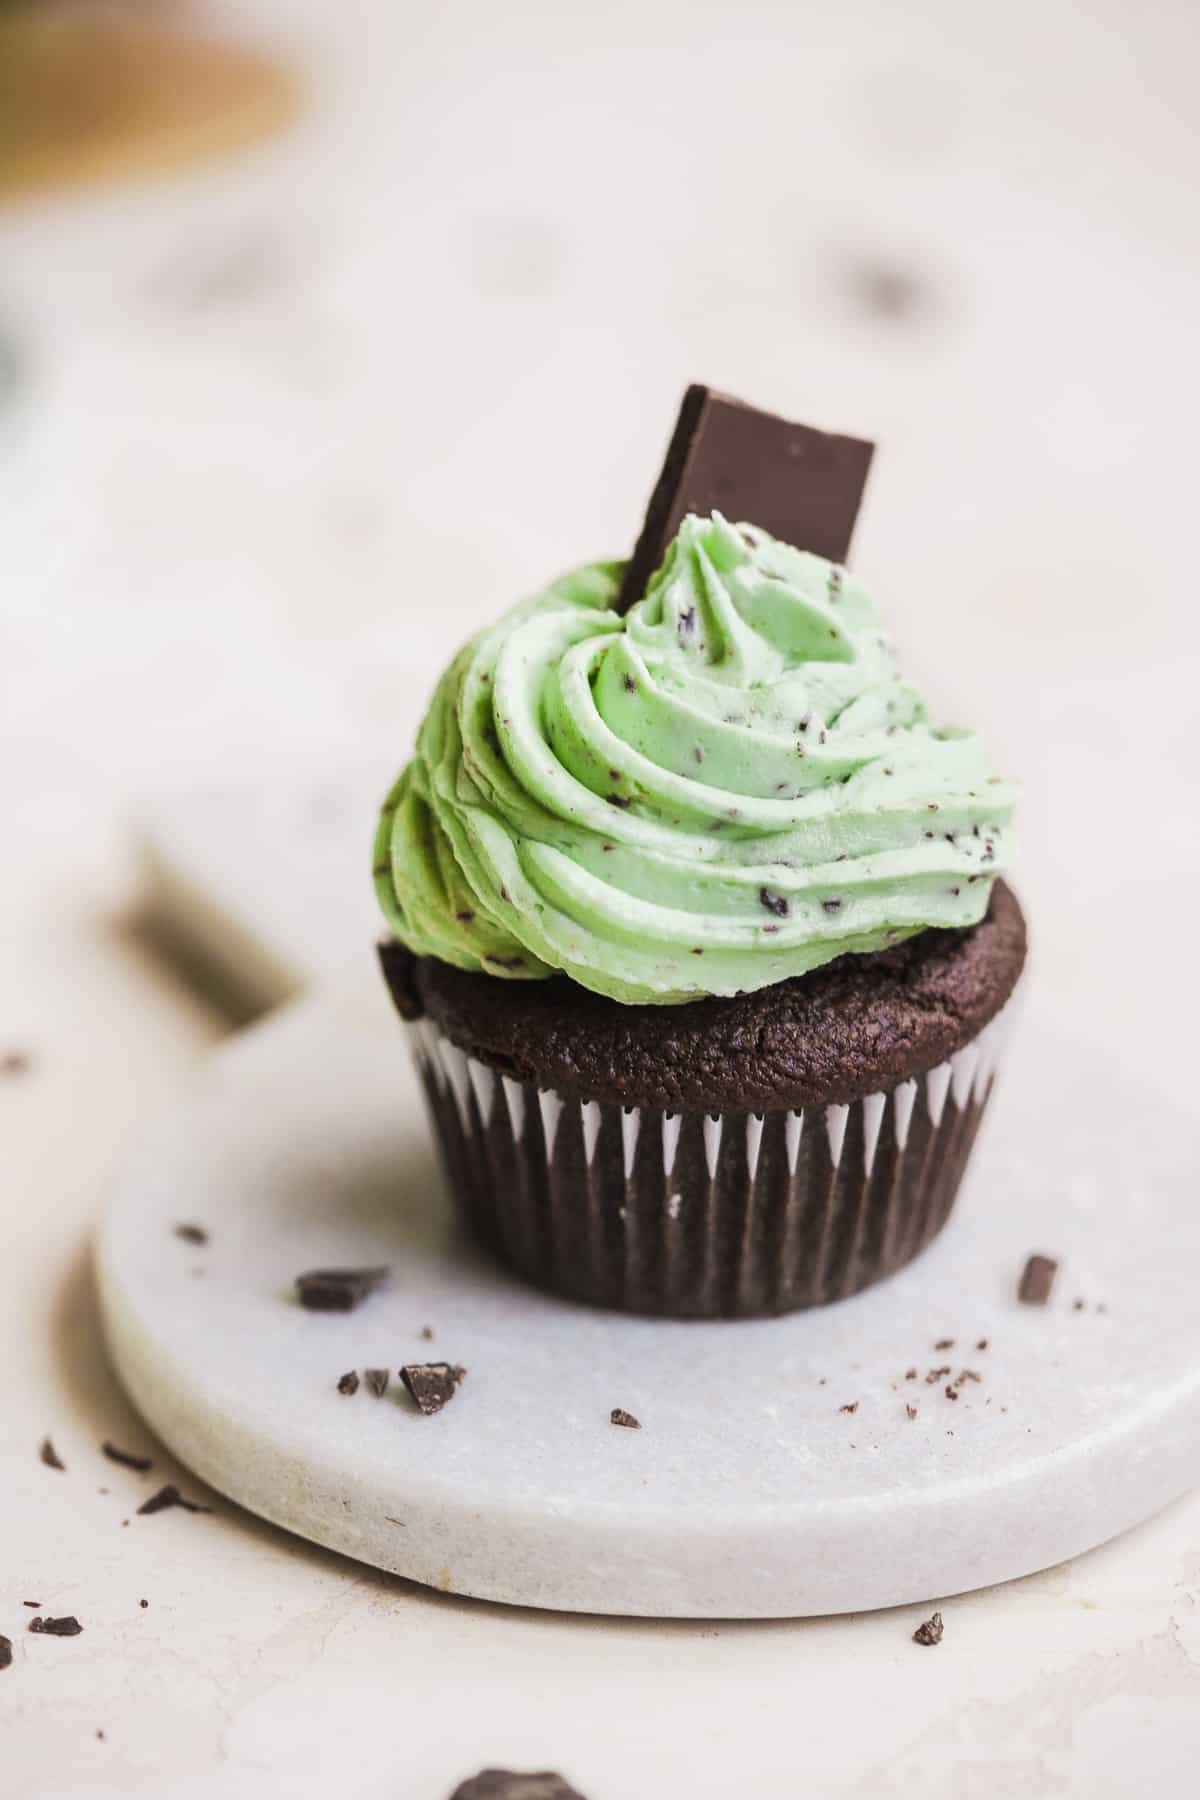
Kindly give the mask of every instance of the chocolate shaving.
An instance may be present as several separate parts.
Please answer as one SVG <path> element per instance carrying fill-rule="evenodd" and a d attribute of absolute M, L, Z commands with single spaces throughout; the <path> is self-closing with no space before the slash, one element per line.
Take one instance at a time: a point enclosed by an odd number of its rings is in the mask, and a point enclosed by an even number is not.
<path fill-rule="evenodd" d="M 387 1266 L 353 1269 L 323 1269 L 306 1272 L 294 1278 L 300 1305 L 308 1310 L 348 1312 L 355 1309 L 373 1292 L 387 1280 L 391 1270 Z"/>
<path fill-rule="evenodd" d="M 951 1373 L 950 1364 L 928 1370 L 925 1379 L 927 1385 L 935 1385 Z"/>
<path fill-rule="evenodd" d="M 174 1484 L 166 1484 L 144 1502 L 137 1510 L 139 1515 L 150 1515 L 172 1508 L 177 1507 L 192 1513 L 209 1513 L 213 1509 L 184 1497 Z"/>
<path fill-rule="evenodd" d="M 943 1351 L 954 1347 L 956 1340 L 950 1336 L 936 1341 L 933 1347 L 937 1351 Z"/>
<path fill-rule="evenodd" d="M 874 448 L 866 441 L 824 433 L 757 409 L 696 383 L 687 389 L 636 547 L 626 570 L 615 610 L 623 613 L 640 598 L 687 513 L 707 515 L 718 509 L 731 522 L 753 524 L 789 544 L 842 564 L 847 555 Z"/>
<path fill-rule="evenodd" d="M 619 1407 L 611 1409 L 610 1422 L 613 1426 L 618 1426 L 633 1429 L 640 1429 L 641 1425 L 639 1419 L 627 1411 Z"/>
<path fill-rule="evenodd" d="M 923 1646 L 936 1646 L 942 1641 L 944 1630 L 942 1615 L 935 1611 L 930 1618 L 919 1626 L 913 1634 L 913 1642 Z"/>
<path fill-rule="evenodd" d="M 368 1368 L 363 1371 L 363 1377 L 364 1383 L 370 1393 L 377 1398 L 381 1397 L 386 1393 L 390 1378 L 390 1371 L 385 1368 Z"/>
<path fill-rule="evenodd" d="M 410 1396 L 422 1414 L 431 1415 L 438 1413 L 453 1399 L 467 1372 L 463 1367 L 443 1362 L 405 1365 L 399 1371 L 401 1379 Z"/>
<path fill-rule="evenodd" d="M 51 1440 L 48 1436 L 42 1440 L 39 1450 L 39 1458 L 44 1465 L 52 1469 L 65 1472 L 65 1465 L 61 1460 Z"/>
<path fill-rule="evenodd" d="M 549 1771 L 523 1773 L 498 1769 L 487 1769 L 461 1783 L 450 1796 L 450 1800 L 585 1800 L 583 1796 L 560 1775 Z"/>
<path fill-rule="evenodd" d="M 73 1637 L 81 1634 L 83 1627 L 75 1616 L 67 1616 L 55 1618 L 36 1616 L 29 1621 L 28 1629 L 31 1633 L 61 1637 Z"/>
<path fill-rule="evenodd" d="M 844 1404 L 839 1407 L 839 1412 L 843 1414 L 856 1414 L 860 1403 L 856 1401 L 853 1403 L 848 1403 Z"/>
<path fill-rule="evenodd" d="M 101 1445 L 102 1453 L 110 1460 L 117 1464 L 139 1472 L 147 1472 L 154 1466 L 151 1458 L 126 1451 L 106 1440 Z"/>
<path fill-rule="evenodd" d="M 173 1227 L 174 1235 L 193 1246 L 203 1247 L 209 1243 L 209 1233 L 207 1229 L 197 1224 L 191 1223 L 180 1223 Z"/>
<path fill-rule="evenodd" d="M 918 1409 L 914 1406 L 910 1404 L 906 1404 L 906 1414 L 909 1421 L 915 1420 L 918 1415 Z"/>
<path fill-rule="evenodd" d="M 1018 1301 L 1028 1305 L 1046 1305 L 1050 1297 L 1059 1265 L 1057 1260 L 1041 1254 L 1031 1254 L 1022 1273 L 1018 1289 Z"/>
<path fill-rule="evenodd" d="M 351 1370 L 345 1373 L 338 1379 L 337 1390 L 340 1394 L 351 1396 L 357 1393 L 359 1385 L 359 1378 L 356 1371 Z"/>

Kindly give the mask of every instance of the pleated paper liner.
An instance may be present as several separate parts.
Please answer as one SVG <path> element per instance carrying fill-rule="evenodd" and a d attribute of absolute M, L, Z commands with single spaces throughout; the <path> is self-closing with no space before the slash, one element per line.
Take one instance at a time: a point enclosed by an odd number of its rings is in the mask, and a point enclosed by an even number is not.
<path fill-rule="evenodd" d="M 846 1298 L 903 1267 L 937 1236 L 948 1217 L 989 1096 L 1013 1010 L 1011 1001 L 978 1035 L 937 1068 L 852 1104 L 754 1113 L 667 1113 L 563 1096 L 503 1077 L 453 1044 L 427 1017 L 408 1027 L 449 1186 L 481 1241 L 523 1278 L 545 1289 L 594 1305 L 656 1316 L 730 1318 L 778 1314 Z"/>

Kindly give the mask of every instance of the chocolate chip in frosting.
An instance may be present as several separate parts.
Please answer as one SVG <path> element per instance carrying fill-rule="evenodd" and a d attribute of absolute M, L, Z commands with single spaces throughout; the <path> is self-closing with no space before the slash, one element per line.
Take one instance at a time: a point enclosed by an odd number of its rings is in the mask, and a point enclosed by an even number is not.
<path fill-rule="evenodd" d="M 790 911 L 789 903 L 786 897 L 774 893 L 764 885 L 759 888 L 759 902 L 767 910 L 780 917 L 788 916 Z"/>

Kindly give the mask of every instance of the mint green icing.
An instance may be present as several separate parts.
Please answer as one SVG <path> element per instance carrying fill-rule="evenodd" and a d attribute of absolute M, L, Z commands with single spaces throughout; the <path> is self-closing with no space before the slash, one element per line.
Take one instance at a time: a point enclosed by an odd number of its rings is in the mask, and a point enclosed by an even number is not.
<path fill-rule="evenodd" d="M 687 518 L 642 600 L 623 618 L 612 610 L 622 566 L 595 563 L 517 606 L 459 652 L 439 683 L 410 761 L 384 804 L 374 851 L 377 893 L 391 927 L 414 952 L 501 977 L 533 979 L 564 971 L 582 985 L 624 1002 L 675 1002 L 760 988 L 850 952 L 872 952 L 926 927 L 968 926 L 985 914 L 992 880 L 1008 866 L 1014 789 L 994 774 L 975 734 L 930 725 L 921 695 L 900 676 L 871 599 L 847 570 L 717 516 Z"/>

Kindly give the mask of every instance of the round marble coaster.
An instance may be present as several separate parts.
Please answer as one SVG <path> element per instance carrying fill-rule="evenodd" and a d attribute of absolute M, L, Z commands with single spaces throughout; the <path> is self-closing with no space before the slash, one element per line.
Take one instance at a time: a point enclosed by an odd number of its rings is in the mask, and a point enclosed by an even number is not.
<path fill-rule="evenodd" d="M 238 1039 L 204 1064 L 174 1110 L 143 1140 L 122 1175 L 99 1237 L 98 1269 L 108 1344 L 124 1386 L 151 1426 L 205 1480 L 254 1512 L 319 1543 L 432 1586 L 500 1601 L 572 1610 L 682 1617 L 798 1616 L 916 1602 L 1021 1575 L 1081 1552 L 1138 1522 L 1200 1479 L 1200 1209 L 1195 1206 L 1192 1131 L 1181 1110 L 1131 1087 L 1111 1057 L 1060 1035 L 1030 1012 L 1021 1023 L 959 1207 L 942 1239 L 896 1279 L 836 1307 L 764 1323 L 663 1323 L 594 1312 L 529 1291 L 481 1256 L 459 1231 L 442 1196 L 400 1027 L 382 995 L 367 989 L 312 998 Z M 393 1281 L 352 1314 L 312 1314 L 295 1304 L 292 1277 L 315 1266 L 391 1264 Z M 442 1414 L 420 1416 L 395 1377 L 401 1363 L 438 1359 L 467 1366 L 466 1382 Z M 1016 1282 L 1031 1251 L 1055 1254 L 1063 1265 L 1047 1308 L 1019 1305 Z M 386 1395 L 338 1393 L 338 1376 L 370 1366 L 392 1370 Z M 204 1247 L 176 1234 L 179 1223 L 205 1227 Z M 612 1426 L 614 1407 L 635 1415 L 640 1431 Z"/>

